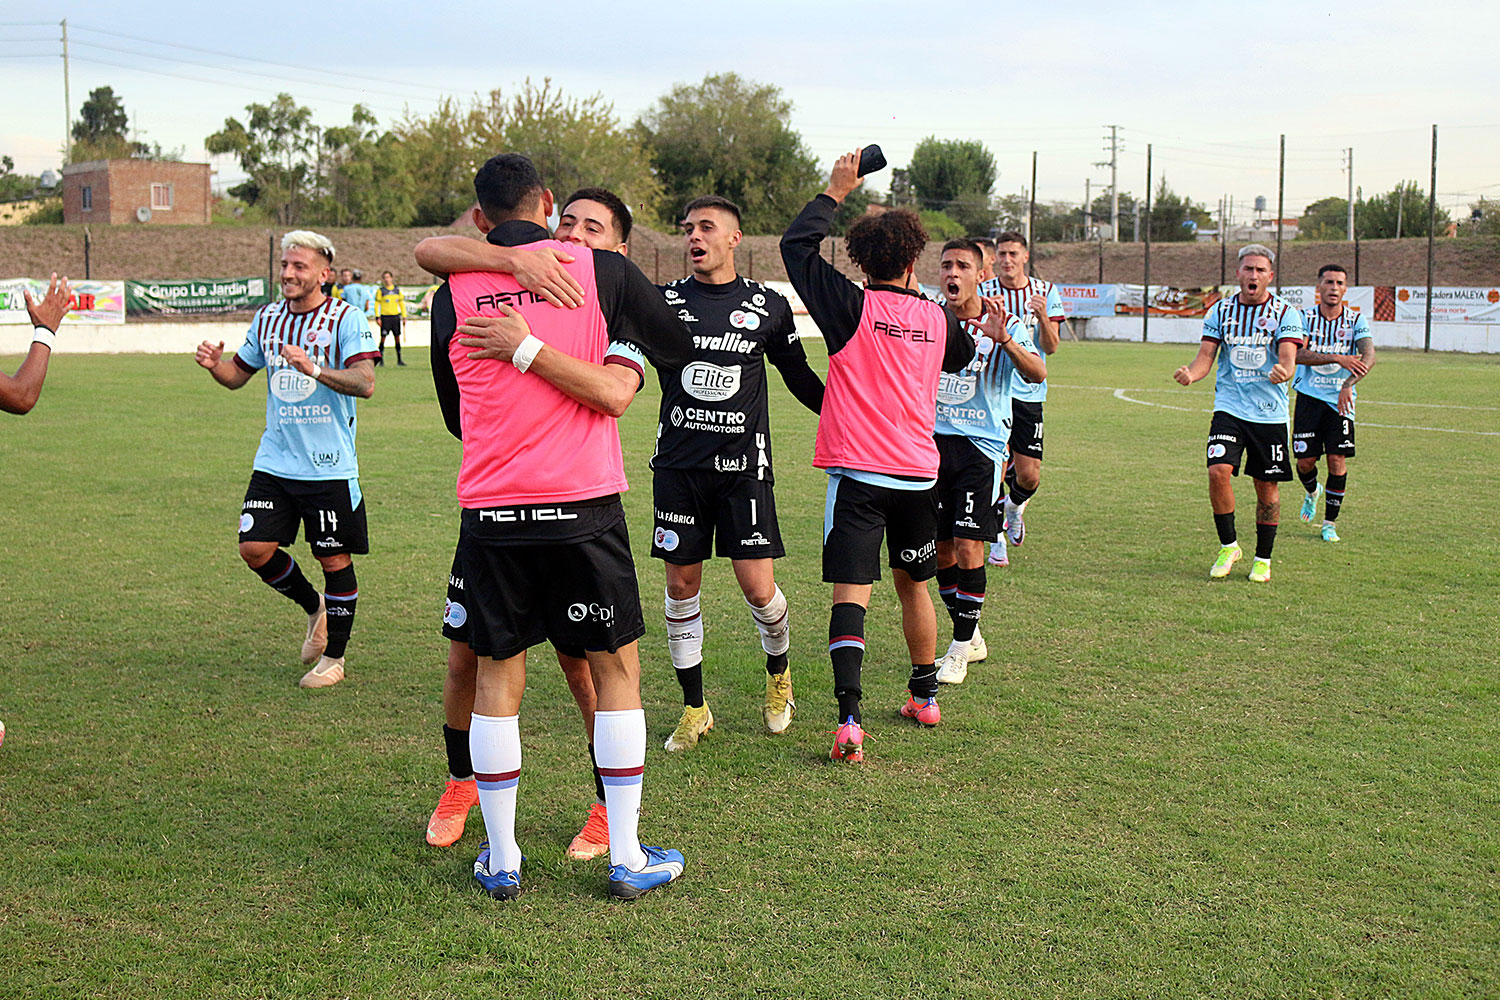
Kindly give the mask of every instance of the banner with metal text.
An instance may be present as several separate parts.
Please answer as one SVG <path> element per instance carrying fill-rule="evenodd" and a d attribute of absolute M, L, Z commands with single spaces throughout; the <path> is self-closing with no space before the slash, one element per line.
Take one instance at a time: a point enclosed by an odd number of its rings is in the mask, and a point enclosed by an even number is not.
<path fill-rule="evenodd" d="M 252 312 L 271 301 L 265 277 L 156 281 L 126 281 L 126 314 L 132 317 L 168 315 L 204 315 Z"/>
<path fill-rule="evenodd" d="M 1117 286 L 1113 284 L 1085 285 L 1071 285 L 1058 283 L 1054 285 L 1061 298 L 1065 315 L 1071 319 L 1082 319 L 1111 316 L 1115 315 L 1117 296 Z"/>
<path fill-rule="evenodd" d="M 90 325 L 111 325 L 125 323 L 125 281 L 71 280 L 72 304 L 63 322 Z M 37 279 L 17 278 L 0 281 L 0 324 L 30 324 L 23 291 L 29 288 L 34 299 L 40 301 L 45 295 L 49 283 Z"/>

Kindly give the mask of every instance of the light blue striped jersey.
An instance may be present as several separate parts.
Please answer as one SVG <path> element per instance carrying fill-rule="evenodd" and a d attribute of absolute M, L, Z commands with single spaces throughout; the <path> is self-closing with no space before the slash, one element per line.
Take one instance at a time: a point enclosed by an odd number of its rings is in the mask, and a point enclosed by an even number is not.
<path fill-rule="evenodd" d="M 1345 305 L 1337 318 L 1331 320 L 1324 317 L 1318 307 L 1314 306 L 1302 312 L 1302 319 L 1307 335 L 1306 348 L 1311 351 L 1326 354 L 1347 355 L 1357 354 L 1356 342 L 1373 336 L 1365 316 L 1350 309 Z M 1331 363 L 1317 366 L 1298 365 L 1293 385 L 1299 394 L 1315 397 L 1337 410 L 1339 393 L 1350 373 L 1340 365 Z"/>
<path fill-rule="evenodd" d="M 1060 325 L 1065 317 L 1060 295 L 1053 283 L 1031 276 L 1026 285 L 1015 290 L 1002 286 L 996 277 L 979 285 L 979 295 L 986 297 L 1003 297 L 1007 310 L 1025 326 L 1034 346 L 1037 318 L 1030 308 L 1029 301 L 1032 295 L 1044 296 L 1047 317 Z M 1023 402 L 1044 402 L 1047 395 L 1047 384 L 1045 380 L 1039 383 L 1028 383 L 1017 371 L 1012 374 L 1012 397 Z"/>
<path fill-rule="evenodd" d="M 968 365 L 958 373 L 941 373 L 939 382 L 936 412 L 935 433 L 969 438 L 988 457 L 998 465 L 1006 462 L 1012 421 L 1012 397 L 1015 385 L 1023 381 L 1009 355 L 981 332 L 976 321 L 965 320 L 962 325 L 975 338 L 976 354 Z M 1030 331 L 1013 312 L 1007 317 L 1006 334 L 1014 338 L 1022 348 L 1040 357 Z"/>
<path fill-rule="evenodd" d="M 341 394 L 292 368 L 280 355 L 283 344 L 300 345 L 317 365 L 332 370 L 378 356 L 378 347 L 364 313 L 344 301 L 331 298 L 307 313 L 294 313 L 284 299 L 262 308 L 253 320 L 234 361 L 245 372 L 267 369 L 266 427 L 254 460 L 254 469 L 289 479 L 302 480 L 357 479 L 358 467 L 355 449 L 356 425 L 356 398 Z"/>
<path fill-rule="evenodd" d="M 1277 361 L 1277 347 L 1281 341 L 1290 340 L 1300 344 L 1304 338 L 1301 317 L 1297 310 L 1273 294 L 1259 305 L 1242 304 L 1237 293 L 1220 300 L 1209 309 L 1203 323 L 1203 339 L 1218 342 L 1217 373 L 1215 387 L 1215 409 L 1253 423 L 1286 423 L 1288 411 L 1288 383 L 1272 384 L 1268 376 Z"/>

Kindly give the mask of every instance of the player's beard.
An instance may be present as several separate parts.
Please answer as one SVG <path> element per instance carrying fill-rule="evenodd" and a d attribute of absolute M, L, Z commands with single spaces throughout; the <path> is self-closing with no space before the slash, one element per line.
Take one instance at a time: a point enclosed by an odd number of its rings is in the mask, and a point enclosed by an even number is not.
<path fill-rule="evenodd" d="M 281 286 L 284 297 L 289 304 L 294 306 L 300 303 L 305 303 L 310 296 L 321 290 L 321 284 L 315 280 L 304 283 L 295 279 L 288 280 L 283 279 Z"/>

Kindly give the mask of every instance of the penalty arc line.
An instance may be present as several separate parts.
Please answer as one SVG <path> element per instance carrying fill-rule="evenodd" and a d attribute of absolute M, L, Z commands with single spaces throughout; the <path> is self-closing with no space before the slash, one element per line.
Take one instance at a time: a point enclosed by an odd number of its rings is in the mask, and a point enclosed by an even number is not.
<path fill-rule="evenodd" d="M 1373 399 L 1360 400 L 1363 405 L 1392 406 L 1431 409 L 1446 409 L 1480 411 L 1500 411 L 1500 407 L 1492 406 L 1474 406 L 1454 404 L 1419 403 Z M 1117 387 L 1050 383 L 1052 388 L 1093 390 L 1117 393 L 1121 391 L 1130 392 L 1147 392 L 1185 394 L 1194 394 L 1202 390 L 1181 388 L 1151 388 L 1145 389 L 1129 388 L 1122 390 Z M 1138 400 L 1127 400 L 1131 402 L 1143 402 Z"/>
<path fill-rule="evenodd" d="M 1500 436 L 1500 431 L 1480 431 L 1412 425 L 1391 425 L 1368 422 L 1361 422 L 1358 426 L 1386 429 L 1395 429 L 1473 435 L 1478 436 Z M 1136 399 L 1126 395 L 1127 389 L 1117 388 L 1112 391 L 1113 398 L 1130 403 L 1184 412 L 1193 412 L 1212 413 L 1212 409 L 1182 407 Z"/>

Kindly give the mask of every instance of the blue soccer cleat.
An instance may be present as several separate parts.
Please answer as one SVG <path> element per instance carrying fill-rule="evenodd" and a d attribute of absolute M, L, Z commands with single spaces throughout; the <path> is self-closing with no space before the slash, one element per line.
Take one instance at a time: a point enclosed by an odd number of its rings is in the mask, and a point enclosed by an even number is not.
<path fill-rule="evenodd" d="M 680 877 L 683 871 L 684 863 L 683 855 L 678 850 L 640 845 L 646 856 L 646 864 L 639 870 L 633 870 L 622 864 L 611 866 L 609 872 L 609 891 L 611 896 L 618 899 L 632 900 L 651 890 L 668 883 Z"/>
<path fill-rule="evenodd" d="M 519 894 L 519 870 L 491 872 L 489 868 L 491 854 L 487 840 L 481 844 L 480 851 L 473 868 L 474 877 L 487 894 L 498 900 L 507 901 L 516 899 Z"/>
<path fill-rule="evenodd" d="M 1306 523 L 1311 523 L 1315 517 L 1317 501 L 1323 490 L 1322 484 L 1318 484 L 1313 492 L 1305 494 L 1299 513 L 1300 520 Z"/>

